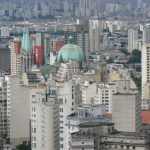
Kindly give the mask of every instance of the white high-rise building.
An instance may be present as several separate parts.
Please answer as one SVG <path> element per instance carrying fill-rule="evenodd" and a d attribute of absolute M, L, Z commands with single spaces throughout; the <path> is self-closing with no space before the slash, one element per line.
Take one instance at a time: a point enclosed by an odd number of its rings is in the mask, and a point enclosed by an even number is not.
<path fill-rule="evenodd" d="M 150 91 L 149 89 L 150 83 L 150 43 L 147 43 L 143 45 L 142 50 L 142 99 L 149 99 L 149 95 Z"/>
<path fill-rule="evenodd" d="M 59 150 L 59 105 L 56 96 L 56 91 L 50 87 L 51 88 L 46 91 L 47 90 L 43 90 L 47 88 L 43 88 L 43 85 L 40 89 L 40 87 L 35 88 L 34 93 L 32 90 L 31 101 L 32 101 L 31 106 L 31 140 L 32 150 Z"/>
<path fill-rule="evenodd" d="M 137 49 L 137 45 L 138 35 L 138 30 L 133 28 L 129 28 L 128 31 L 128 52 L 133 53 L 131 52 L 135 49 Z"/>
<path fill-rule="evenodd" d="M 20 40 L 16 38 L 15 40 L 14 38 L 14 40 L 10 42 L 10 46 L 11 60 L 11 75 L 19 75 L 20 73 L 20 66 L 21 60 L 20 56 L 21 42 Z"/>
<path fill-rule="evenodd" d="M 117 91 L 118 86 L 117 83 L 100 83 L 102 84 L 98 84 L 97 93 L 95 97 L 95 104 L 102 104 L 106 105 L 106 110 L 108 113 L 112 113 L 112 99 L 113 93 L 114 95 Z"/>
<path fill-rule="evenodd" d="M 67 148 L 68 143 L 67 136 L 67 126 L 65 125 L 66 123 L 67 116 L 71 114 L 71 113 L 75 113 L 77 111 L 77 107 L 80 103 L 81 105 L 81 95 L 78 82 L 77 84 L 72 78 L 72 76 L 79 73 L 79 64 L 75 62 L 69 62 L 65 64 L 61 64 L 55 78 L 58 95 L 57 95 L 59 102 L 59 115 L 60 131 L 59 129 L 60 135 L 60 150 L 68 149 Z"/>
<path fill-rule="evenodd" d="M 100 28 L 101 30 L 100 25 L 100 20 L 96 19 L 92 19 L 94 20 L 89 20 L 89 33 L 90 47 L 90 52 L 93 52 L 101 50 L 100 49 Z"/>
<path fill-rule="evenodd" d="M 8 131 L 8 137 L 10 137 L 10 77 L 9 76 L 5 76 L 5 80 L 7 84 L 7 117 Z"/>
<path fill-rule="evenodd" d="M 150 25 L 146 25 L 145 27 L 144 25 L 143 32 L 143 44 L 148 43 L 150 43 Z"/>
<path fill-rule="evenodd" d="M 0 76 L 0 123 L 1 121 L 0 126 L 0 138 L 3 139 L 8 139 L 10 136 L 10 132 L 9 134 L 10 128 L 9 130 L 10 114 L 10 100 L 7 94 L 8 94 L 9 90 L 9 83 L 7 79 L 6 81 L 6 77 L 2 76 Z"/>

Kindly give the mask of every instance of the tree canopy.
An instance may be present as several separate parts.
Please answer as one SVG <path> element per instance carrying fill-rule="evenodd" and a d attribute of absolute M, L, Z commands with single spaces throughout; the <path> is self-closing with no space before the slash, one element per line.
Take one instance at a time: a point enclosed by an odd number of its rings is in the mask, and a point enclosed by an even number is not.
<path fill-rule="evenodd" d="M 131 56 L 129 58 L 127 63 L 129 64 L 134 63 L 141 63 L 141 51 L 137 50 L 139 49 L 134 49 L 132 52 Z"/>

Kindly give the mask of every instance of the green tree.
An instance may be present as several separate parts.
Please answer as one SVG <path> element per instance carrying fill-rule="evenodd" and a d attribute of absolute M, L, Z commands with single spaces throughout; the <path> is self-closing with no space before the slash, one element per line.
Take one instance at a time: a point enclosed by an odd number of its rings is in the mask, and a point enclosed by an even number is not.
<path fill-rule="evenodd" d="M 141 51 L 137 50 L 139 49 L 134 49 L 132 52 L 133 57 L 134 56 L 141 57 Z"/>
<path fill-rule="evenodd" d="M 132 52 L 131 56 L 129 58 L 127 63 L 129 64 L 134 63 L 141 63 L 141 51 L 137 50 L 139 49 L 134 49 Z"/>
<path fill-rule="evenodd" d="M 139 78 L 135 77 L 133 73 L 132 72 L 131 77 L 135 83 L 139 91 L 141 91 L 141 78 Z"/>
<path fill-rule="evenodd" d="M 19 150 L 31 150 L 30 145 L 22 144 L 20 145 L 18 145 L 17 148 Z"/>
<path fill-rule="evenodd" d="M 114 59 L 113 58 L 109 58 L 107 61 L 108 64 L 114 63 Z"/>

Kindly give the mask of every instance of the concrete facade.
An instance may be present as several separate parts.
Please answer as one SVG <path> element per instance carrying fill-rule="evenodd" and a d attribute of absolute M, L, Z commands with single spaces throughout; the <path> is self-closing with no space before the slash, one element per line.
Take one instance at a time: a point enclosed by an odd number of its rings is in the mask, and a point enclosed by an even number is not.
<path fill-rule="evenodd" d="M 30 104 L 29 89 L 28 87 L 20 84 L 20 77 L 16 76 L 11 76 L 10 79 L 10 99 L 11 103 L 10 108 L 10 140 L 13 144 L 17 145 L 22 144 L 22 142 L 26 141 L 28 142 L 30 138 Z"/>
<path fill-rule="evenodd" d="M 135 132 L 140 131 L 141 123 L 141 102 L 139 94 L 128 94 L 124 93 L 126 94 L 117 94 L 113 95 L 112 108 L 112 119 L 115 124 L 115 128 L 120 131 L 129 132 Z"/>

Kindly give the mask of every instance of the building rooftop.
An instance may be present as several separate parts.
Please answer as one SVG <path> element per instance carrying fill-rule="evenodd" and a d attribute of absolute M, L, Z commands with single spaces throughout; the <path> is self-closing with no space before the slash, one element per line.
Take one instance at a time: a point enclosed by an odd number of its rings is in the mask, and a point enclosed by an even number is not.
<path fill-rule="evenodd" d="M 97 126 L 110 126 L 115 124 L 110 122 L 105 122 L 100 121 L 96 122 L 87 122 L 79 124 L 79 127 L 82 127 L 80 128 L 84 127 L 85 128 Z"/>
<path fill-rule="evenodd" d="M 141 122 L 144 123 L 150 123 L 150 111 L 142 111 L 141 118 Z"/>
<path fill-rule="evenodd" d="M 143 137 L 147 136 L 147 134 L 139 132 L 123 132 L 117 131 L 119 132 L 115 132 L 110 135 L 124 136 L 137 137 Z"/>

